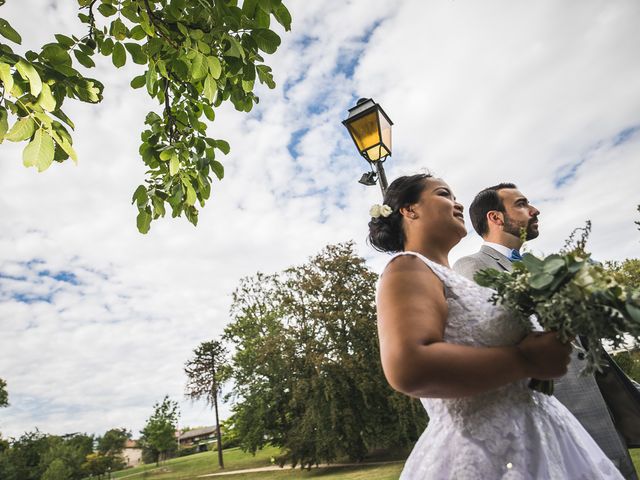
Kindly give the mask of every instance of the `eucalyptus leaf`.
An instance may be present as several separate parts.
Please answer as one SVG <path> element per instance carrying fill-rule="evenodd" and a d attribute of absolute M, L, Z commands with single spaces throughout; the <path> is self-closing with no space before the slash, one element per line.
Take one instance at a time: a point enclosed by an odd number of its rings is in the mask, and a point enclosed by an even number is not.
<path fill-rule="evenodd" d="M 539 290 L 542 290 L 550 286 L 554 280 L 554 276 L 548 273 L 543 272 L 541 273 L 533 274 L 530 279 L 529 282 L 532 288 Z"/>

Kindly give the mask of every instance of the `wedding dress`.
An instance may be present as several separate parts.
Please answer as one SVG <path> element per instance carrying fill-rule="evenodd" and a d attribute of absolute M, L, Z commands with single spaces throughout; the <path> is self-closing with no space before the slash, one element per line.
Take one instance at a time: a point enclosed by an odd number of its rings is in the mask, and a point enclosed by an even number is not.
<path fill-rule="evenodd" d="M 531 480 L 535 479 L 568 480 L 623 479 L 621 474 L 570 412 L 556 398 L 528 389 L 528 379 L 524 379 L 478 395 L 451 399 L 423 398 L 421 401 L 429 416 L 428 426 L 417 442 L 404 467 L 400 479 L 457 480 Z M 443 339 L 450 343 L 486 347 L 516 345 L 528 332 L 526 326 L 510 317 L 506 310 L 487 301 L 492 291 L 478 285 L 450 269 L 413 252 L 403 252 L 396 255 L 416 255 L 442 280 L 448 305 L 448 316 Z"/>

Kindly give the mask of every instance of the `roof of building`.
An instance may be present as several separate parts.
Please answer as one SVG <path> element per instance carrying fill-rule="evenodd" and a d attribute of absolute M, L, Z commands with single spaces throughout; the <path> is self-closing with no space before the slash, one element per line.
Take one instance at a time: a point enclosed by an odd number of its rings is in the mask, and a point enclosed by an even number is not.
<path fill-rule="evenodd" d="M 182 433 L 179 437 L 180 440 L 183 440 L 191 438 L 210 434 L 216 431 L 216 426 L 211 426 L 209 427 L 204 427 L 198 428 Z"/>

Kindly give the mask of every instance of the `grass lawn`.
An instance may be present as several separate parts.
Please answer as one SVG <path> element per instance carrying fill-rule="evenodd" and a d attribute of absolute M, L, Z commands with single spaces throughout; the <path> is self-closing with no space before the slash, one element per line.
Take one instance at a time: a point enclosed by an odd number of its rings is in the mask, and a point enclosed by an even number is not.
<path fill-rule="evenodd" d="M 279 480 L 302 479 L 335 480 L 341 479 L 348 480 L 395 480 L 399 477 L 404 461 L 398 461 L 394 463 L 379 465 L 370 465 L 364 464 L 353 467 L 339 467 L 313 468 L 309 471 L 286 467 L 281 470 L 238 474 L 230 476 L 207 477 L 212 480 Z M 221 472 L 217 465 L 217 452 L 207 452 L 169 460 L 162 464 L 159 468 L 154 465 L 146 465 L 117 472 L 112 475 L 113 479 L 150 480 L 193 480 L 200 475 Z M 268 447 L 256 453 L 255 457 L 236 448 L 224 451 L 225 471 L 239 470 L 271 466 L 270 458 L 279 454 L 278 448 Z M 640 449 L 631 449 L 630 453 L 637 471 L 640 472 Z M 397 456 L 392 454 L 388 456 L 382 455 L 378 458 L 373 458 L 369 461 L 393 461 Z"/>
<path fill-rule="evenodd" d="M 145 479 L 172 480 L 185 480 L 195 478 L 199 475 L 221 471 L 218 467 L 217 452 L 205 452 L 172 459 L 165 461 L 157 468 L 155 464 L 145 465 L 113 473 L 111 478 L 118 479 L 125 478 L 133 480 Z M 270 458 L 278 454 L 280 449 L 268 447 L 257 452 L 255 456 L 243 452 L 238 448 L 223 450 L 225 466 L 225 471 L 271 466 Z M 227 478 L 230 480 L 236 476 Z"/>
<path fill-rule="evenodd" d="M 630 449 L 629 451 L 634 465 L 637 472 L 640 474 L 640 449 Z"/>

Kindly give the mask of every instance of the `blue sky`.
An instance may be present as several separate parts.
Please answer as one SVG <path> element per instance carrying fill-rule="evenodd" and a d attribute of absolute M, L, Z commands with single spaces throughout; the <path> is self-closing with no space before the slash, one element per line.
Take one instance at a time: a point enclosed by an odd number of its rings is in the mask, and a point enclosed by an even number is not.
<path fill-rule="evenodd" d="M 273 272 L 304 261 L 327 244 L 351 239 L 376 272 L 384 266 L 385 256 L 372 251 L 365 242 L 369 206 L 380 201 L 378 187 L 366 188 L 356 182 L 368 167 L 357 154 L 341 122 L 358 97 L 374 97 L 394 121 L 393 156 L 386 164 L 389 178 L 428 169 L 447 180 L 464 206 L 480 188 L 503 181 L 514 181 L 541 211 L 541 236 L 529 245 L 533 251 L 550 253 L 561 247 L 571 230 L 589 219 L 594 223 L 590 246 L 597 259 L 620 259 L 639 256 L 640 234 L 636 228 L 640 170 L 640 30 L 640 5 L 634 1 L 533 2 L 411 1 L 286 1 L 294 16 L 293 31 L 284 35 L 281 50 L 268 59 L 279 87 L 274 91 L 260 89 L 260 105 L 248 116 L 224 106 L 209 129 L 212 136 L 229 140 L 232 150 L 224 160 L 226 176 L 215 188 L 196 229 L 180 218 L 155 222 L 148 236 L 137 234 L 131 194 L 144 177 L 144 167 L 136 152 L 145 114 L 157 106 L 127 85 L 140 69 L 132 64 L 117 72 L 104 58 L 92 74 L 105 82 L 105 101 L 97 107 L 69 104 L 68 111 L 77 125 L 73 141 L 80 158 L 78 167 L 68 162 L 40 174 L 22 167 L 20 145 L 0 144 L 0 376 L 8 381 L 11 407 L 0 410 L 0 433 L 12 437 L 37 427 L 49 433 L 87 432 L 100 434 L 112 427 L 127 427 L 137 435 L 154 403 L 167 394 L 181 403 L 181 425 L 209 425 L 214 419 L 206 405 L 185 401 L 183 365 L 198 344 L 220 334 L 228 320 L 232 293 L 241 278 L 258 272 Z M 40 8 L 37 1 L 8 2 L 0 11 L 22 33 L 27 45 L 43 45 L 57 32 L 80 31 L 72 2 L 51 2 L 35 27 L 19 9 Z M 451 253 L 452 261 L 479 248 L 480 240 L 472 231 Z"/>

